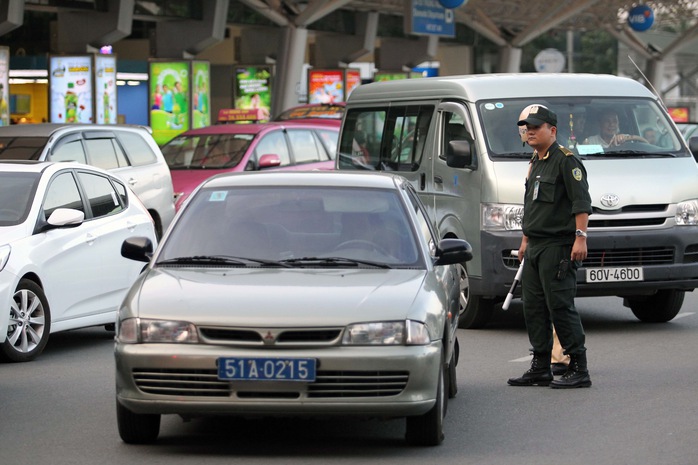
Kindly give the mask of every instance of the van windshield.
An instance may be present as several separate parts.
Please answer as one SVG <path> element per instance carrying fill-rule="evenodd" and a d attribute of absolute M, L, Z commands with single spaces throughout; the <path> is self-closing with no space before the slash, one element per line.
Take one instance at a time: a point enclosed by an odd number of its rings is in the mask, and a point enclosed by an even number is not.
<path fill-rule="evenodd" d="M 531 157 L 532 150 L 525 141 L 525 132 L 520 132 L 517 123 L 522 110 L 532 103 L 544 105 L 554 111 L 558 116 L 557 141 L 581 157 L 617 158 L 622 157 L 686 157 L 690 156 L 666 112 L 654 100 L 642 98 L 541 98 L 534 102 L 529 99 L 493 100 L 478 102 L 477 107 L 490 158 L 506 158 Z"/>

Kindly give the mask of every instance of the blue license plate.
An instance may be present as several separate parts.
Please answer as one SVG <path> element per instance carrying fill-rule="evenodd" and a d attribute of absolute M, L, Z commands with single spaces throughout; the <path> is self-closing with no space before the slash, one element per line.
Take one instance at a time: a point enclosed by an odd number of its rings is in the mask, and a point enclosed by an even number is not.
<path fill-rule="evenodd" d="M 293 381 L 310 382 L 315 381 L 316 373 L 316 360 L 307 358 L 259 358 L 237 357 L 223 357 L 218 359 L 218 378 L 222 380 L 249 380 L 260 381 L 264 380 L 275 381 Z"/>

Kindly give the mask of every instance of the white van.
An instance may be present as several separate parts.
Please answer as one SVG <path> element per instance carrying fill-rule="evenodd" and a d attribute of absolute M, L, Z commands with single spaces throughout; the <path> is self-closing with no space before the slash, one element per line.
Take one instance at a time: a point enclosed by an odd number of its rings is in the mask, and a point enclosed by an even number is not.
<path fill-rule="evenodd" d="M 474 258 L 463 267 L 461 328 L 482 328 L 508 292 L 519 264 L 515 252 L 520 245 L 525 176 L 533 150 L 521 141 L 516 123 L 523 108 L 534 103 L 546 105 L 558 114 L 558 142 L 572 149 L 583 161 L 588 173 L 593 210 L 589 220 L 588 256 L 578 274 L 578 296 L 620 296 L 640 321 L 667 322 L 679 312 L 686 292 L 698 287 L 698 165 L 658 98 L 639 82 L 614 76 L 581 74 L 495 74 L 416 79 L 368 84 L 357 87 L 348 99 L 339 142 L 337 169 L 395 171 L 408 178 L 422 196 L 442 236 L 467 239 L 473 246 Z M 635 136 L 631 142 L 605 148 L 596 138 L 600 116 L 611 109 L 618 115 L 621 133 Z M 650 142 L 641 136 L 648 127 L 654 129 L 656 138 Z"/>

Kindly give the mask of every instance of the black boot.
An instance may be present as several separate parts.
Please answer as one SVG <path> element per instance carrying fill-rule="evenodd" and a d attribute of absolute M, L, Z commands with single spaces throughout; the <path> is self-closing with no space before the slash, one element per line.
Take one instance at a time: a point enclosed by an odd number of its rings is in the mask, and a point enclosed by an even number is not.
<path fill-rule="evenodd" d="M 592 384 L 587 368 L 586 352 L 579 354 L 570 354 L 570 363 L 567 371 L 561 378 L 550 383 L 550 387 L 558 389 L 590 387 Z"/>
<path fill-rule="evenodd" d="M 508 384 L 514 386 L 531 386 L 535 385 L 542 386 L 548 386 L 553 380 L 550 363 L 550 354 L 545 355 L 541 354 L 534 354 L 531 364 L 531 368 L 518 378 L 511 378 L 508 380 Z"/>

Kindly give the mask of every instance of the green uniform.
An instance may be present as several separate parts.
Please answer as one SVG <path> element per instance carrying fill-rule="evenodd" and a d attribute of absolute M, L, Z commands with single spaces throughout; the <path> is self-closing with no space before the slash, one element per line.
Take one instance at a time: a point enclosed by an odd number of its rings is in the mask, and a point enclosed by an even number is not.
<path fill-rule="evenodd" d="M 522 294 L 525 318 L 531 344 L 535 353 L 549 358 L 553 343 L 551 323 L 555 325 L 561 344 L 568 355 L 585 353 L 585 336 L 579 315 L 574 305 L 576 290 L 576 271 L 579 264 L 569 261 L 576 228 L 575 213 L 592 213 L 586 171 L 580 161 L 569 150 L 554 142 L 542 160 L 534 155 L 530 172 L 526 182 L 523 223 L 523 232 L 528 238 L 522 274 Z M 566 269 L 559 273 L 563 259 L 567 261 Z"/>

